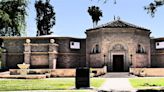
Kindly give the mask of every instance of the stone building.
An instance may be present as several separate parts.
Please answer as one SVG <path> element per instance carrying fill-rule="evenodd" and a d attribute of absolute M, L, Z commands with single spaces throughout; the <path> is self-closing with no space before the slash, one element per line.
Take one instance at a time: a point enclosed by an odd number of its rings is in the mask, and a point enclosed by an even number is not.
<path fill-rule="evenodd" d="M 3 45 L 2 46 L 4 50 L 2 54 L 2 61 L 3 68 L 17 68 L 17 64 L 25 62 L 30 64 L 32 66 L 29 68 L 48 68 L 52 69 L 59 68 L 65 68 L 88 67 L 100 67 L 107 66 L 107 71 L 121 72 L 128 71 L 130 67 L 164 67 L 164 47 L 159 49 L 156 48 L 156 45 L 162 42 L 164 42 L 164 38 L 150 38 L 150 34 L 151 34 L 150 30 L 145 28 L 134 25 L 121 20 L 115 20 L 106 24 L 95 27 L 96 28 L 87 29 L 86 32 L 87 37 L 83 39 L 82 38 L 64 37 L 1 37 Z"/>

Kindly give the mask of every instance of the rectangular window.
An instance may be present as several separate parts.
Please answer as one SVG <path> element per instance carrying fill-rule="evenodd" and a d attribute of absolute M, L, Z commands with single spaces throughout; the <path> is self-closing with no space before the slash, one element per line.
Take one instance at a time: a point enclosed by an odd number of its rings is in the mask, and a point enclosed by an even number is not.
<path fill-rule="evenodd" d="M 73 49 L 80 49 L 80 42 L 76 42 L 72 41 L 70 43 L 70 48 Z"/>
<path fill-rule="evenodd" d="M 156 49 L 164 49 L 164 41 L 162 42 L 156 42 Z"/>

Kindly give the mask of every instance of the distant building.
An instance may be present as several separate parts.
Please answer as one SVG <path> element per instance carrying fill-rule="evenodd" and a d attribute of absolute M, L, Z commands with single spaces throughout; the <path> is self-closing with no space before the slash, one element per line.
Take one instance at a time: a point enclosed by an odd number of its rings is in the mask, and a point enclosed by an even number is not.
<path fill-rule="evenodd" d="M 94 67 L 100 67 L 107 66 L 108 71 L 121 72 L 128 71 L 130 67 L 164 67 L 164 38 L 150 38 L 150 34 L 151 34 L 150 30 L 145 28 L 141 27 L 125 22 L 121 20 L 115 20 L 111 22 L 94 28 L 85 30 L 87 35 L 86 39 L 77 38 L 69 37 L 1 37 L 3 40 L 3 46 L 5 50 L 2 54 L 3 63 L 2 63 L 4 68 L 17 68 L 17 64 L 25 62 L 30 64 L 32 66 L 29 68 L 52 68 L 50 69 L 59 68 L 66 68 L 87 67 L 85 66 Z"/>

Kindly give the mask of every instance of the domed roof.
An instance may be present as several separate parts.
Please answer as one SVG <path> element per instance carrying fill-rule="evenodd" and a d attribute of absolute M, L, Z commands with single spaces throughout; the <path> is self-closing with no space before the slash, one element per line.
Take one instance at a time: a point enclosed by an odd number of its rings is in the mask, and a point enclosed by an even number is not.
<path fill-rule="evenodd" d="M 98 26 L 90 29 L 87 29 L 87 31 L 89 31 L 102 28 L 134 28 L 143 30 L 147 31 L 151 31 L 150 30 L 139 26 L 133 25 L 135 24 L 128 23 L 119 19 L 120 20 L 115 20 L 111 22 Z"/>

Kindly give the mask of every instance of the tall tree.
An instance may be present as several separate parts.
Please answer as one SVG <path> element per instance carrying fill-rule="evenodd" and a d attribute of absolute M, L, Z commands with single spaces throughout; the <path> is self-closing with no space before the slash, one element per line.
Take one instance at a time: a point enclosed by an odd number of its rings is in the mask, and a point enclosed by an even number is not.
<path fill-rule="evenodd" d="M 36 17 L 37 25 L 37 36 L 44 35 L 48 35 L 53 33 L 53 32 L 49 30 L 55 25 L 55 13 L 53 7 L 50 3 L 50 0 L 47 0 L 44 2 L 41 0 L 35 2 L 35 7 L 37 15 Z"/>
<path fill-rule="evenodd" d="M 93 25 L 93 27 L 97 25 L 98 23 L 99 20 L 100 22 L 100 17 L 104 16 L 102 15 L 102 11 L 98 8 L 100 7 L 94 6 L 90 6 L 92 7 L 88 7 L 88 12 L 92 19 Z"/>
<path fill-rule="evenodd" d="M 0 35 L 3 36 L 21 36 L 25 31 L 25 25 L 26 27 L 25 18 L 26 14 L 27 16 L 26 9 L 28 2 L 27 0 L 1 0 L 0 3 L 0 23 L 2 23 L 2 25 L 0 27 L 0 33 L 1 33 Z"/>

